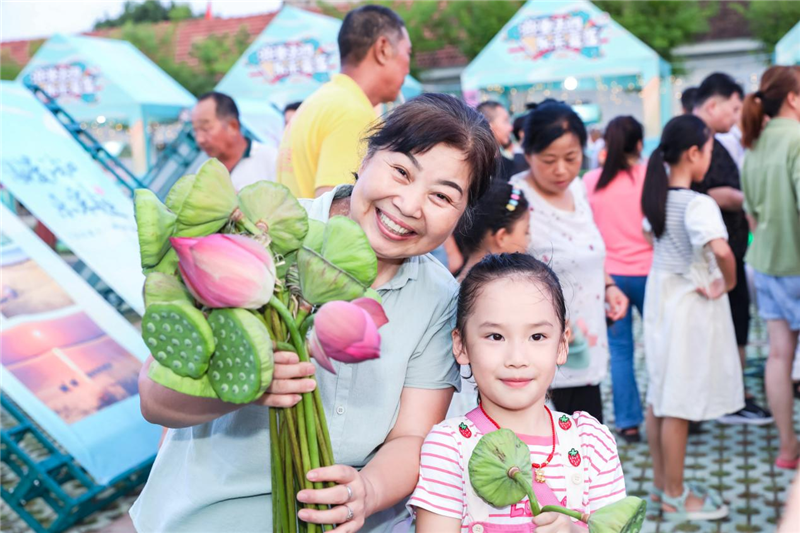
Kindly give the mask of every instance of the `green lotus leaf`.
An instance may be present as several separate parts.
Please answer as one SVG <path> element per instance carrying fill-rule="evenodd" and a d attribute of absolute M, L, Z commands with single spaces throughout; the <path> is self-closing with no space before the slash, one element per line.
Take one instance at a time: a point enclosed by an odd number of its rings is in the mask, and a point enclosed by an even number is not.
<path fill-rule="evenodd" d="M 638 533 L 641 529 L 645 520 L 647 503 L 640 498 L 632 496 L 629 496 L 621 500 L 601 508 L 590 515 L 588 525 L 590 533 Z"/>
<path fill-rule="evenodd" d="M 271 383 L 274 364 L 272 343 L 265 325 L 248 310 L 236 308 L 215 309 L 208 317 L 217 344 L 208 369 L 208 376 L 212 386 L 221 400 L 237 404 L 250 403 L 264 393 Z"/>
<path fill-rule="evenodd" d="M 242 189 L 239 193 L 239 206 L 242 212 L 251 222 L 256 223 L 263 220 L 267 225 L 272 249 L 279 254 L 285 255 L 300 248 L 307 233 L 309 226 L 307 212 L 285 186 L 274 182 L 258 181 Z"/>
<path fill-rule="evenodd" d="M 227 168 L 216 159 L 211 158 L 202 165 L 193 179 L 186 179 L 171 200 L 181 208 L 177 211 L 177 233 L 187 237 L 185 230 L 198 226 L 206 227 L 207 234 L 214 233 L 227 224 L 230 216 L 239 203 Z"/>
<path fill-rule="evenodd" d="M 178 301 L 193 303 L 192 297 L 180 280 L 175 276 L 155 271 L 147 275 L 144 284 L 144 299 L 146 308 L 155 303 L 166 303 Z"/>
<path fill-rule="evenodd" d="M 148 370 L 148 377 L 155 382 L 165 387 L 194 397 L 213 398 L 218 398 L 208 378 L 205 374 L 197 378 L 184 377 L 176 374 L 156 360 L 152 361 Z"/>
<path fill-rule="evenodd" d="M 354 277 L 337 267 L 313 250 L 303 247 L 298 252 L 297 259 L 300 287 L 304 299 L 313 305 L 319 305 L 336 300 L 342 300 L 349 301 L 364 295 L 365 287 Z"/>
<path fill-rule="evenodd" d="M 142 337 L 155 360 L 179 376 L 197 378 L 206 373 L 210 357 L 215 347 L 213 332 L 202 312 L 186 301 L 175 301 L 167 303 L 153 303 L 147 307 L 142 320 Z"/>
<path fill-rule="evenodd" d="M 174 249 L 170 248 L 159 263 L 153 267 L 142 270 L 144 274 L 148 275 L 153 272 L 160 272 L 169 275 L 174 275 L 177 273 L 179 260 L 177 254 Z"/>
<path fill-rule="evenodd" d="M 321 255 L 331 263 L 350 274 L 366 287 L 370 287 L 377 276 L 377 258 L 364 232 L 356 222 L 344 216 L 333 216 L 326 225 L 323 240 Z"/>
<path fill-rule="evenodd" d="M 176 213 L 180 211 L 184 201 L 191 189 L 196 176 L 193 173 L 182 177 L 172 186 L 165 199 L 165 203 L 169 209 Z"/>
<path fill-rule="evenodd" d="M 483 436 L 477 444 L 469 461 L 468 468 L 471 483 L 475 491 L 481 498 L 494 507 L 501 508 L 519 502 L 528 494 L 520 483 L 532 484 L 532 473 L 529 447 L 509 429 L 499 429 Z M 509 475 L 518 470 L 516 476 L 522 480 L 517 481 Z"/>
<path fill-rule="evenodd" d="M 312 250 L 318 253 L 322 252 L 323 241 L 326 225 L 318 220 L 309 219 L 309 228 L 303 244 L 303 246 Z"/>
<path fill-rule="evenodd" d="M 177 217 L 158 198 L 151 190 L 142 188 L 134 191 L 134 203 L 141 262 L 143 268 L 149 268 L 158 264 L 170 248 L 169 238 L 175 230 Z"/>

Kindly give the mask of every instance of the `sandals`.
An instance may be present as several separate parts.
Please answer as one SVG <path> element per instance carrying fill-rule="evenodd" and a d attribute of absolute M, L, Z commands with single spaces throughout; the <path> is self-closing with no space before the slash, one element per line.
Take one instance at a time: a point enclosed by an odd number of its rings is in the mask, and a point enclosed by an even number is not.
<path fill-rule="evenodd" d="M 649 496 L 646 501 L 647 507 L 647 511 L 653 513 L 659 513 L 662 507 L 663 490 L 654 487 L 649 491 Z"/>
<path fill-rule="evenodd" d="M 641 436 L 638 427 L 631 427 L 627 428 L 617 429 L 616 433 L 629 444 L 637 443 L 641 442 Z"/>
<path fill-rule="evenodd" d="M 662 493 L 661 499 L 662 503 L 675 508 L 675 511 L 662 511 L 663 516 L 666 520 L 680 522 L 689 521 L 718 520 L 724 518 L 729 515 L 729 510 L 722 500 L 719 494 L 697 483 L 687 482 L 684 486 L 684 490 L 682 495 L 678 497 L 671 497 Z M 685 506 L 686 501 L 690 493 L 700 497 L 704 498 L 702 509 L 691 511 L 687 511 Z"/>
<path fill-rule="evenodd" d="M 796 470 L 800 464 L 800 456 L 793 460 L 787 460 L 779 458 L 776 458 L 775 465 L 777 468 L 791 470 Z"/>

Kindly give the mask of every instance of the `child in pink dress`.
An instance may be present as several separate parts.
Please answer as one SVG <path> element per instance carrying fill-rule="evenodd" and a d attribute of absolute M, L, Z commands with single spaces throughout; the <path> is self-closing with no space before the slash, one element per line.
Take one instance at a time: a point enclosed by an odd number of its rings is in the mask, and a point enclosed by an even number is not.
<path fill-rule="evenodd" d="M 586 531 L 583 524 L 557 513 L 543 513 L 533 518 L 528 498 L 504 508 L 495 508 L 478 497 L 470 483 L 468 465 L 471 454 L 482 435 L 503 427 L 513 430 L 530 448 L 534 491 L 541 505 L 561 505 L 586 513 L 591 513 L 626 496 L 624 479 L 614 439 L 607 428 L 586 412 L 568 414 L 552 411 L 545 405 L 546 395 L 559 366 L 566 361 L 568 349 L 565 303 L 558 278 L 544 263 L 524 254 L 488 255 L 469 272 L 460 289 L 456 328 L 453 334 L 455 357 L 461 365 L 470 365 L 479 390 L 480 406 L 464 416 L 449 419 L 435 426 L 428 435 L 422 447 L 419 482 L 408 504 L 416 514 L 416 527 L 418 532 L 529 532 L 535 529 L 540 532 Z"/>

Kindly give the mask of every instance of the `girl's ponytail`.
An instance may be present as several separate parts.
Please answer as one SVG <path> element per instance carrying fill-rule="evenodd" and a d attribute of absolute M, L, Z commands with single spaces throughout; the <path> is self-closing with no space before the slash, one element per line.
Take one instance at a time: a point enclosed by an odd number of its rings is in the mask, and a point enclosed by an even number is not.
<path fill-rule="evenodd" d="M 760 135 L 763 128 L 765 115 L 762 103 L 763 94 L 760 91 L 746 96 L 743 105 L 741 123 L 742 123 L 743 143 L 746 148 L 751 148 Z"/>
<path fill-rule="evenodd" d="M 651 155 L 648 163 L 641 201 L 642 211 L 652 227 L 654 235 L 658 238 L 664 233 L 666 221 L 666 203 L 669 184 L 668 176 L 665 167 L 663 148 L 660 144 Z"/>
<path fill-rule="evenodd" d="M 774 117 L 778 115 L 785 100 L 789 93 L 800 94 L 800 66 L 773 66 L 765 71 L 762 76 L 759 91 L 747 96 L 744 103 L 742 118 L 743 143 L 746 148 L 752 148 L 762 132 L 766 117 Z"/>
<path fill-rule="evenodd" d="M 641 203 L 643 213 L 649 222 L 656 238 L 660 238 L 666 229 L 666 205 L 669 187 L 669 179 L 665 164 L 673 166 L 679 162 L 684 152 L 695 146 L 701 149 L 711 136 L 711 131 L 701 119 L 693 115 L 683 115 L 671 119 L 664 128 L 660 144 L 650 157 L 646 173 Z"/>
<path fill-rule="evenodd" d="M 643 127 L 633 116 L 620 116 L 610 121 L 606 128 L 604 137 L 606 144 L 606 158 L 598 181 L 595 190 L 599 191 L 609 185 L 616 176 L 622 171 L 629 171 L 631 166 L 629 162 L 629 157 L 634 156 L 639 157 L 639 143 L 643 141 Z"/>

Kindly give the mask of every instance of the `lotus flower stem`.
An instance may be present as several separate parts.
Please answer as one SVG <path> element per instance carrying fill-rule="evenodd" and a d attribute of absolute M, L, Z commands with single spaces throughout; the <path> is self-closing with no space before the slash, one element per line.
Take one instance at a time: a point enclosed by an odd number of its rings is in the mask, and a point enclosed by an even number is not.
<path fill-rule="evenodd" d="M 304 339 L 305 338 L 304 329 L 306 319 L 309 315 L 311 308 L 304 306 L 300 306 L 295 321 L 298 324 L 300 324 L 300 332 Z M 306 332 L 308 328 L 305 328 Z"/>
<path fill-rule="evenodd" d="M 581 512 L 554 505 L 549 505 L 541 508 L 541 512 L 554 512 L 566 515 L 581 521 L 588 524 L 588 520 L 589 516 L 588 513 L 581 513 Z"/>
<path fill-rule="evenodd" d="M 280 456 L 279 445 L 278 420 L 277 422 L 278 412 L 274 409 L 269 409 L 269 416 L 271 459 L 272 483 L 272 490 L 277 491 L 278 506 L 273 506 L 273 527 L 275 531 L 288 531 L 288 522 L 283 507 L 286 497 L 286 487 L 283 482 L 284 477 L 283 468 L 283 462 Z"/>
<path fill-rule="evenodd" d="M 261 235 L 263 232 L 254 224 L 250 220 L 243 216 L 235 222 L 238 229 L 246 231 L 251 234 L 255 236 Z"/>
<path fill-rule="evenodd" d="M 281 351 L 285 351 L 289 352 L 296 353 L 296 350 L 293 344 L 277 341 L 273 341 L 273 348 Z"/>
<path fill-rule="evenodd" d="M 312 395 L 305 393 L 302 396 L 302 403 L 305 417 L 306 431 L 308 439 L 308 446 L 310 454 L 310 470 L 321 467 L 319 460 L 319 447 L 314 423 L 315 412 Z M 309 358 L 305 344 L 305 340 L 300 334 L 293 318 L 284 304 L 273 295 L 270 300 L 270 305 L 281 317 L 284 326 L 288 328 L 291 338 L 301 362 L 308 362 Z M 317 483 L 316 484 L 321 488 L 321 484 Z"/>
<path fill-rule="evenodd" d="M 300 332 L 301 336 L 305 339 L 307 335 L 308 330 L 313 326 L 314 320 L 314 315 L 310 315 L 305 318 L 301 324 L 300 328 Z"/>
<path fill-rule="evenodd" d="M 309 470 L 310 460 L 309 440 L 306 430 L 306 417 L 303 415 L 305 410 L 303 405 L 298 405 L 297 408 L 298 419 L 299 439 L 303 465 L 301 479 L 301 485 L 306 485 L 308 481 L 305 473 Z M 308 533 L 315 533 L 316 529 L 316 525 L 312 523 L 307 523 Z M 306 508 L 316 509 L 316 506 L 311 504 L 306 504 Z"/>
<path fill-rule="evenodd" d="M 532 487 L 522 476 L 521 472 L 518 467 L 515 466 L 508 470 L 508 476 L 514 480 L 520 487 L 524 489 L 529 498 L 531 509 L 533 516 L 538 516 L 541 512 L 539 504 Z"/>
<path fill-rule="evenodd" d="M 296 475 L 301 488 L 312 488 L 310 483 L 303 474 L 303 467 L 301 450 L 297 438 L 297 425 L 296 421 L 297 413 L 296 414 L 297 407 L 286 409 L 288 415 L 285 417 L 287 424 L 287 430 L 291 446 L 293 463 Z"/>
<path fill-rule="evenodd" d="M 289 410 L 284 410 L 282 418 L 284 422 L 281 438 L 282 445 L 282 455 L 284 462 L 284 475 L 286 498 L 286 514 L 288 525 L 288 533 L 296 533 L 297 518 L 296 501 L 293 495 L 294 493 L 293 486 L 294 475 L 292 471 L 293 464 L 290 439 L 287 433 L 288 424 L 286 424 L 286 419 L 291 417 Z"/>
<path fill-rule="evenodd" d="M 315 388 L 313 392 L 314 399 L 317 413 L 317 417 L 320 423 L 322 429 L 322 433 L 324 437 L 325 445 L 330 453 L 330 462 L 327 466 L 334 465 L 333 451 L 325 413 L 323 406 L 320 392 L 318 388 Z"/>

